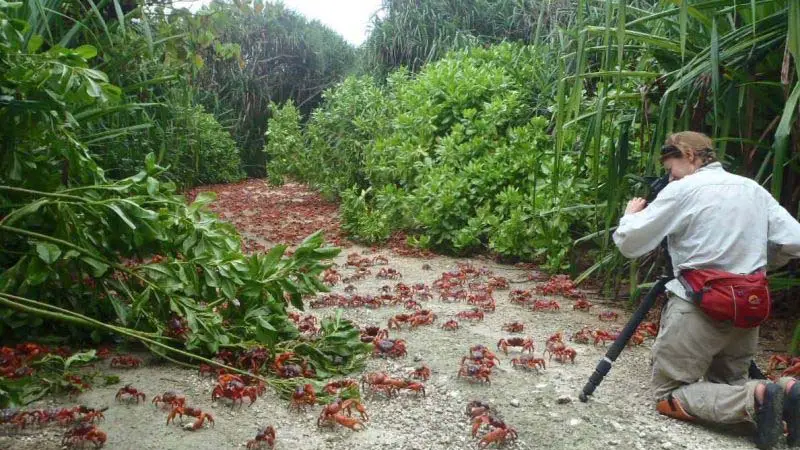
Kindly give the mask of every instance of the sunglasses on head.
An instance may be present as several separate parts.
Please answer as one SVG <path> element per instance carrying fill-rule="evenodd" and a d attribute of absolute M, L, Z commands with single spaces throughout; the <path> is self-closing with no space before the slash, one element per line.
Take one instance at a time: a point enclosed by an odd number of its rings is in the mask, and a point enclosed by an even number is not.
<path fill-rule="evenodd" d="M 666 145 L 661 148 L 660 159 L 662 162 L 667 159 L 675 157 L 681 157 L 682 155 L 681 151 L 676 146 L 672 145 Z"/>

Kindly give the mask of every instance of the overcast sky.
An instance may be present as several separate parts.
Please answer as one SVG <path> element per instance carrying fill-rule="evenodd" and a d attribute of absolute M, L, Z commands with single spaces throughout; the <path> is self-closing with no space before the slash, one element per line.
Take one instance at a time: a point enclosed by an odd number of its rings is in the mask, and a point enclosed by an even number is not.
<path fill-rule="evenodd" d="M 295 10 L 310 19 L 316 19 L 336 31 L 352 44 L 358 46 L 366 39 L 370 19 L 381 6 L 381 0 L 283 0 L 284 5 L 288 8 Z M 202 5 L 210 3 L 210 0 L 190 0 L 182 2 L 175 2 L 175 7 L 187 7 L 194 11 L 200 9 Z"/>

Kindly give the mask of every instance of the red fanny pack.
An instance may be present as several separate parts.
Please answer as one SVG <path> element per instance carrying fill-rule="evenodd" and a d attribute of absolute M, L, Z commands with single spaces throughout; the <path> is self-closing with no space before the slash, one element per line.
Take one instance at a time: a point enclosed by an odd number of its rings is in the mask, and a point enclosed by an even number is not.
<path fill-rule="evenodd" d="M 746 275 L 736 274 L 718 270 L 705 269 L 682 271 L 678 278 L 683 285 L 692 301 L 712 319 L 720 321 L 730 321 L 736 328 L 752 328 L 758 326 L 769 317 L 771 310 L 771 301 L 768 286 L 768 281 L 765 273 L 758 273 Z"/>

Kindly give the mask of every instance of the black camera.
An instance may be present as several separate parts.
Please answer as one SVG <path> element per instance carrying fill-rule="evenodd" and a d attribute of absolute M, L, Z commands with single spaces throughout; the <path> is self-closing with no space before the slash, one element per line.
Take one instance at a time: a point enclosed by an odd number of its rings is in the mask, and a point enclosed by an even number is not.
<path fill-rule="evenodd" d="M 649 187 L 649 194 L 646 199 L 648 203 L 652 202 L 663 189 L 669 184 L 670 180 L 670 175 L 671 174 L 667 173 L 660 177 L 644 177 L 644 179 L 647 183 Z"/>

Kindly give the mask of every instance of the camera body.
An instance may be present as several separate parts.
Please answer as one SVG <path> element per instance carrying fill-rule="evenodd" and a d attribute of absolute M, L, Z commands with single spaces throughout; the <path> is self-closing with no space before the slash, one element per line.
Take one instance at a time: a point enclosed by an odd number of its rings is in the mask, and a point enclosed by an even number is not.
<path fill-rule="evenodd" d="M 658 195 L 670 182 L 670 174 L 666 173 L 665 175 L 658 177 L 644 177 L 644 180 L 647 184 L 649 188 L 649 193 L 646 199 L 648 204 L 655 200 Z M 665 237 L 660 244 L 662 251 L 661 256 L 663 259 L 661 264 L 662 270 L 662 276 L 671 278 L 673 275 L 672 263 L 668 247 L 667 238 Z"/>
<path fill-rule="evenodd" d="M 660 177 L 646 177 L 644 178 L 647 183 L 649 187 L 649 194 L 646 199 L 648 203 L 652 202 L 663 189 L 667 186 L 670 181 L 670 174 L 668 173 Z"/>

